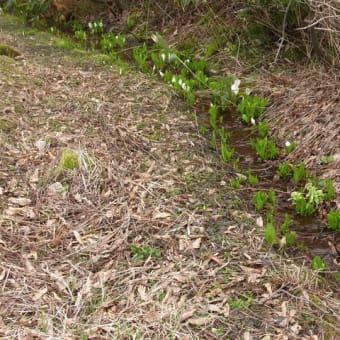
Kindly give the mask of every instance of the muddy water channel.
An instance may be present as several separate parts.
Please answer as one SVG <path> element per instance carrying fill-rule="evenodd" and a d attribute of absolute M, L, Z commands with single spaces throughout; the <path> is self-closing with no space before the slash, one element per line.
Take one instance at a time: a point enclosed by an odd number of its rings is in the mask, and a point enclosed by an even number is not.
<path fill-rule="evenodd" d="M 260 182 L 255 186 L 245 185 L 238 189 L 238 194 L 246 202 L 252 202 L 255 191 L 269 191 L 271 187 L 275 190 L 277 201 L 277 205 L 274 212 L 274 222 L 276 226 L 280 226 L 284 220 L 284 216 L 287 212 L 292 219 L 291 230 L 297 233 L 296 244 L 300 245 L 299 248 L 312 257 L 319 256 L 327 263 L 329 269 L 339 271 L 340 258 L 337 254 L 337 249 L 340 244 L 340 237 L 339 233 L 331 232 L 327 229 L 325 222 L 318 216 L 302 217 L 296 214 L 294 207 L 289 199 L 292 191 L 296 190 L 292 182 L 281 180 L 276 173 L 277 171 L 278 161 L 272 161 L 260 162 L 254 150 L 251 145 L 250 139 L 255 137 L 254 129 L 242 123 L 238 112 L 223 114 L 223 122 L 221 125 L 230 135 L 228 143 L 235 151 L 235 158 L 239 159 L 238 165 L 241 172 L 250 170 L 252 174 L 256 175 Z M 209 127 L 208 114 L 208 106 L 205 104 L 196 107 L 198 124 Z M 261 215 L 265 221 L 266 211 L 262 211 Z"/>

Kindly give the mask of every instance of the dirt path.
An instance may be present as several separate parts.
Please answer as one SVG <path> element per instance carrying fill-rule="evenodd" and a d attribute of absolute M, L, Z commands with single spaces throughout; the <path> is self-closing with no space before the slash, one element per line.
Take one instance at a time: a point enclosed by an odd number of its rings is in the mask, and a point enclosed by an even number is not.
<path fill-rule="evenodd" d="M 4 339 L 283 339 L 335 339 L 339 334 L 339 317 L 340 303 L 333 288 L 307 267 L 268 249 L 263 243 L 263 230 L 244 209 L 238 197 L 226 186 L 228 170 L 219 166 L 217 157 L 207 151 L 207 142 L 198 135 L 195 120 L 181 108 L 179 101 L 166 86 L 131 69 L 123 76 L 119 76 L 119 67 L 104 67 L 99 64 L 100 56 L 62 47 L 59 38 L 28 30 L 12 19 L 0 15 L 0 41 L 20 51 L 22 55 L 15 59 L 0 55 L 0 267 L 0 336 Z M 77 156 L 76 164 L 65 160 L 69 154 Z"/>

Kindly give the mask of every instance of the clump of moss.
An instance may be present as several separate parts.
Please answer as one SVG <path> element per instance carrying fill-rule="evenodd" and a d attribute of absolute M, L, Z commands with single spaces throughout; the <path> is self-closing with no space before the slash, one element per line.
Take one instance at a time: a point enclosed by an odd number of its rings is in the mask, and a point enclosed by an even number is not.
<path fill-rule="evenodd" d="M 7 45 L 0 44 L 0 55 L 4 55 L 11 58 L 14 58 L 20 55 L 20 52 L 19 52 Z"/>

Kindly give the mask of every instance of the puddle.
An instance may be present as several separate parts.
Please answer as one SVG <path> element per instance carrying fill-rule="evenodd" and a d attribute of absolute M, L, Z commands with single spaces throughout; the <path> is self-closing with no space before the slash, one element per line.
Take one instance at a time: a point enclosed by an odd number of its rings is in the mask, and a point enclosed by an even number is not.
<path fill-rule="evenodd" d="M 319 255 L 328 265 L 329 269 L 338 271 L 339 267 L 340 258 L 337 254 L 336 248 L 340 243 L 340 237 L 339 233 L 330 232 L 320 218 L 314 216 L 306 217 L 302 217 L 297 215 L 293 206 L 288 200 L 294 188 L 292 184 L 282 180 L 278 180 L 276 175 L 277 167 L 277 161 L 273 162 L 269 161 L 263 162 L 258 161 L 256 154 L 250 143 L 250 139 L 255 137 L 253 127 L 244 125 L 239 118 L 239 113 L 227 113 L 223 115 L 223 123 L 221 124 L 230 135 L 228 143 L 235 151 L 235 158 L 239 158 L 239 168 L 246 171 L 250 169 L 252 173 L 258 176 L 259 182 L 255 187 L 246 188 L 245 185 L 237 194 L 247 202 L 252 202 L 254 191 L 267 190 L 271 188 L 275 189 L 277 200 L 277 207 L 275 208 L 274 219 L 275 225 L 281 225 L 284 220 L 284 216 L 287 212 L 292 220 L 291 230 L 297 233 L 296 244 L 301 244 L 305 246 L 311 257 Z M 209 103 L 204 103 L 196 106 L 198 124 L 209 127 L 208 111 Z M 264 217 L 266 212 L 260 214 Z"/>

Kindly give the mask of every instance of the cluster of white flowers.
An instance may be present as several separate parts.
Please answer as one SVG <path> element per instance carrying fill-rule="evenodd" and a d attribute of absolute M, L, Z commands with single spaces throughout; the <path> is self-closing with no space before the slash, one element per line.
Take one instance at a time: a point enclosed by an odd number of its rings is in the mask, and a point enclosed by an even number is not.
<path fill-rule="evenodd" d="M 177 55 L 175 53 L 171 53 L 169 52 L 170 53 L 165 54 L 167 53 L 161 53 L 161 58 L 163 62 L 168 61 L 168 62 L 172 62 L 176 60 L 177 59 Z"/>
<path fill-rule="evenodd" d="M 99 27 L 101 31 L 103 28 L 103 22 L 101 21 L 98 22 L 89 22 L 88 25 L 89 29 L 94 31 L 98 29 Z"/>
<path fill-rule="evenodd" d="M 179 84 L 177 85 L 180 86 L 183 90 L 189 92 L 190 90 L 190 86 L 180 77 L 178 77 L 175 75 L 174 74 L 171 80 L 171 83 L 175 84 Z"/>
<path fill-rule="evenodd" d="M 231 86 L 231 90 L 233 93 L 237 95 L 239 92 L 239 88 L 241 81 L 238 79 L 237 78 Z"/>

